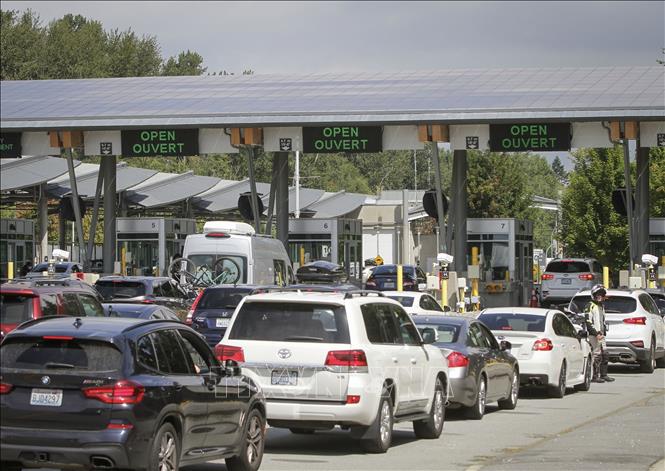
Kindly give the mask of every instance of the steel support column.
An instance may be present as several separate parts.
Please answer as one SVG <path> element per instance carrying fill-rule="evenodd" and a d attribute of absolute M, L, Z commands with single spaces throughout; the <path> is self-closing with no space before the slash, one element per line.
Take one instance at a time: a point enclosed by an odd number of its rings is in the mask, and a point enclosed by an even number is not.
<path fill-rule="evenodd" d="M 96 234 L 100 203 L 102 191 L 104 174 L 100 169 L 97 179 L 94 202 L 93 203 L 93 209 L 90 227 L 90 231 L 87 246 L 87 259 L 89 263 L 85 268 L 86 272 L 91 269 L 91 261 L 93 257 L 93 252 L 95 236 Z"/>
<path fill-rule="evenodd" d="M 39 234 L 38 238 L 39 242 L 39 251 L 38 262 L 43 261 L 45 256 L 48 257 L 48 227 L 49 223 L 48 218 L 48 199 L 46 191 L 46 183 L 40 185 L 38 206 L 39 212 Z"/>
<path fill-rule="evenodd" d="M 435 179 L 435 186 L 437 209 L 437 213 L 439 233 L 439 243 L 437 249 L 438 253 L 445 253 L 448 249 L 446 243 L 446 227 L 444 217 L 442 188 L 438 146 L 437 142 L 432 142 L 431 145 L 432 157 L 432 161 L 434 169 Z"/>
<path fill-rule="evenodd" d="M 252 210 L 254 224 L 256 233 L 260 233 L 260 220 L 259 207 L 254 168 L 254 149 L 252 145 L 246 146 L 248 158 L 248 166 L 250 189 L 250 206 Z"/>
<path fill-rule="evenodd" d="M 454 261 L 453 263 L 454 269 L 459 275 L 467 271 L 467 198 L 467 150 L 454 150 L 453 157 L 453 182 L 452 187 L 453 191 L 451 205 L 455 207 L 454 214 Z"/>
<path fill-rule="evenodd" d="M 77 234 L 79 254 L 79 261 L 83 263 L 84 267 L 88 265 L 87 254 L 85 248 L 85 241 L 83 235 L 82 219 L 77 188 L 72 152 L 72 148 L 67 148 L 65 154 L 67 159 L 69 175 L 70 187 L 72 191 L 72 205 L 75 218 L 74 222 Z M 72 239 L 72 252 L 76 243 Z M 73 254 L 71 254 L 72 258 L 73 260 Z"/>
<path fill-rule="evenodd" d="M 627 213 L 628 233 L 629 255 L 629 272 L 631 277 L 634 271 L 635 255 L 635 232 L 633 204 L 632 205 L 633 198 L 632 197 L 633 193 L 632 188 L 630 166 L 629 143 L 629 139 L 624 139 L 623 142 L 624 166 L 624 173 L 626 193 L 626 205 Z"/>
<path fill-rule="evenodd" d="M 114 272 L 114 263 L 116 259 L 116 156 L 105 156 L 101 158 L 100 170 L 103 174 L 104 200 L 104 232 L 103 247 L 104 273 L 109 274 Z"/>
<path fill-rule="evenodd" d="M 289 215 L 289 189 L 288 180 L 289 176 L 288 171 L 288 152 L 275 152 L 273 158 L 278 160 L 277 167 L 276 218 L 277 237 L 283 244 L 288 254 Z"/>
<path fill-rule="evenodd" d="M 402 241 L 401 260 L 398 262 L 404 265 L 411 263 L 410 258 L 410 224 L 408 219 L 409 201 L 409 190 L 404 189 L 402 192 Z"/>
<path fill-rule="evenodd" d="M 636 168 L 637 172 L 636 187 L 636 213 L 635 217 L 636 221 L 636 257 L 641 258 L 641 255 L 648 253 L 649 229 L 649 214 L 650 210 L 649 205 L 650 196 L 649 189 L 649 148 L 640 147 L 638 140 L 636 152 Z"/>

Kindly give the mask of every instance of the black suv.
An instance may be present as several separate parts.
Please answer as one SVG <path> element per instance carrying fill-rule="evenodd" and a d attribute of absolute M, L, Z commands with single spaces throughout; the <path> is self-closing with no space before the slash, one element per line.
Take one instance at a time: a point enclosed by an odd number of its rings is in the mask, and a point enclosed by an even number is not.
<path fill-rule="evenodd" d="M 263 457 L 265 426 L 265 400 L 262 392 L 252 380 L 240 374 L 240 368 L 231 361 L 220 366 L 212 351 L 196 332 L 180 323 L 166 320 L 147 321 L 123 318 L 85 318 L 57 317 L 35 320 L 25 323 L 6 336 L 0 347 L 0 444 L 2 448 L 1 470 L 30 466 L 66 468 L 75 467 L 117 469 L 177 470 L 179 466 L 224 458 L 229 470 L 256 471 Z"/>
<path fill-rule="evenodd" d="M 398 289 L 397 284 L 397 269 L 398 265 L 391 264 L 389 265 L 379 265 L 372 271 L 365 284 L 367 290 L 388 291 L 393 291 Z M 418 266 L 410 265 L 403 265 L 403 291 L 425 291 L 426 287 L 426 276 L 422 269 Z"/>
<path fill-rule="evenodd" d="M 85 282 L 76 279 L 43 277 L 28 279 L 16 279 L 0 285 L 0 338 L 15 328 L 21 323 L 33 319 L 55 315 L 88 316 L 104 316 L 104 310 L 101 304 L 101 296 L 92 286 Z"/>
<path fill-rule="evenodd" d="M 156 304 L 167 307 L 176 312 L 181 320 L 184 320 L 193 300 L 172 278 L 166 277 L 132 276 L 106 276 L 98 279 L 94 286 L 101 295 L 106 303 L 133 303 Z"/>

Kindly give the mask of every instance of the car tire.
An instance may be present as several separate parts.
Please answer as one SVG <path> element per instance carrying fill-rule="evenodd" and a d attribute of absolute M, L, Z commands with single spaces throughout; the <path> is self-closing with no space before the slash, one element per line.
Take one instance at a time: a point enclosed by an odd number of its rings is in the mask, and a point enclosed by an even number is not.
<path fill-rule="evenodd" d="M 520 379 L 518 370 L 514 370 L 509 395 L 506 399 L 499 400 L 498 403 L 499 408 L 507 410 L 512 410 L 516 408 L 519 393 Z"/>
<path fill-rule="evenodd" d="M 428 439 L 434 439 L 439 438 L 443 429 L 445 418 L 445 393 L 443 385 L 440 379 L 436 379 L 435 388 L 432 405 L 429 414 L 429 418 L 413 422 L 413 429 L 417 438 Z"/>
<path fill-rule="evenodd" d="M 376 418 L 374 424 L 370 426 L 370 437 L 364 439 L 362 443 L 365 451 L 371 453 L 385 453 L 389 448 L 391 443 L 392 437 L 394 420 L 393 415 L 393 404 L 388 390 L 385 387 L 382 392 Z"/>
<path fill-rule="evenodd" d="M 294 434 L 306 435 L 310 435 L 315 433 L 315 429 L 295 428 L 289 428 L 290 432 Z"/>
<path fill-rule="evenodd" d="M 148 471 L 158 471 L 164 469 L 175 471 L 179 469 L 180 447 L 180 439 L 173 425 L 169 423 L 163 423 L 155 435 L 150 447 L 150 453 L 148 459 Z"/>
<path fill-rule="evenodd" d="M 258 471 L 264 454 L 265 438 L 265 419 L 259 409 L 255 408 L 250 411 L 247 417 L 243 431 L 243 437 L 239 455 L 225 459 L 226 466 L 228 471 Z"/>
<path fill-rule="evenodd" d="M 656 362 L 656 367 L 659 368 L 665 368 L 665 353 L 662 357 L 657 359 Z"/>
<path fill-rule="evenodd" d="M 548 389 L 549 396 L 553 398 L 562 398 L 565 396 L 566 388 L 566 364 L 564 361 L 561 366 L 558 383 L 554 386 L 549 386 Z"/>
<path fill-rule="evenodd" d="M 644 360 L 639 362 L 641 372 L 649 374 L 653 373 L 656 367 L 655 350 L 655 343 L 652 337 L 651 341 L 648 354 Z"/>
<path fill-rule="evenodd" d="M 592 367 L 593 360 L 590 355 L 586 360 L 585 370 L 584 383 L 574 386 L 574 389 L 578 391 L 587 391 L 590 389 L 592 376 L 593 366 Z"/>
<path fill-rule="evenodd" d="M 481 377 L 477 387 L 476 394 L 475 398 L 476 398 L 474 405 L 465 409 L 465 414 L 467 418 L 475 420 L 480 420 L 483 418 L 485 411 L 487 399 L 487 382 L 484 375 L 481 375 Z"/>

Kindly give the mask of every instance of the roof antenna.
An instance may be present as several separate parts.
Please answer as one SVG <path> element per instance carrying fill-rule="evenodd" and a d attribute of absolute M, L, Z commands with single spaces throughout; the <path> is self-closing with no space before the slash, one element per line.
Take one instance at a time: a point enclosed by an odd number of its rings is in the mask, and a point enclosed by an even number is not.
<path fill-rule="evenodd" d="M 78 329 L 81 325 L 82 326 L 81 318 L 77 317 L 74 322 L 73 326 Z"/>

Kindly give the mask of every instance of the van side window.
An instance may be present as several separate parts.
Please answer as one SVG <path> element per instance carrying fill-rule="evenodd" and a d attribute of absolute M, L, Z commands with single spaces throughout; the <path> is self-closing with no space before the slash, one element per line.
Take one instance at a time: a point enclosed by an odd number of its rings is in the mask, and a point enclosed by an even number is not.
<path fill-rule="evenodd" d="M 284 286 L 287 284 L 286 269 L 286 265 L 283 260 L 273 260 L 274 272 L 274 284 L 280 286 Z"/>

